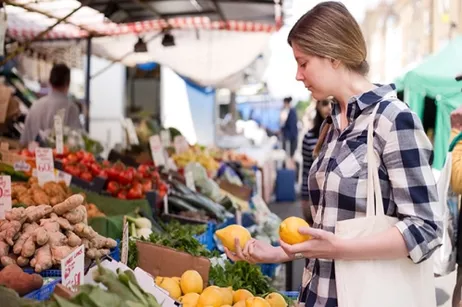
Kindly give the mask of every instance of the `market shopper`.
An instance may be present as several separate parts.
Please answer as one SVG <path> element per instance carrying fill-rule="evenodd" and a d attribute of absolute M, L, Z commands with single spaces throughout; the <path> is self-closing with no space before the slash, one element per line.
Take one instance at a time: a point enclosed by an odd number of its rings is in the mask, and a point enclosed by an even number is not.
<path fill-rule="evenodd" d="M 33 103 L 26 118 L 24 131 L 21 136 L 20 142 L 22 146 L 26 146 L 31 142 L 35 141 L 40 131 L 53 128 L 54 124 L 54 117 L 60 110 L 64 109 L 64 119 L 63 124 L 71 128 L 78 129 L 82 128 L 79 116 L 79 111 L 77 105 L 69 100 L 68 94 L 71 78 L 71 73 L 69 68 L 64 64 L 55 64 L 52 68 L 50 75 L 49 81 L 51 88 L 51 92 L 46 96 L 39 99 Z"/>
<path fill-rule="evenodd" d="M 282 145 L 288 156 L 292 158 L 297 148 L 298 134 L 298 121 L 297 114 L 295 110 L 291 105 L 292 99 L 291 97 L 287 97 L 283 99 L 284 105 L 281 114 L 281 131 Z"/>
<path fill-rule="evenodd" d="M 338 2 L 322 2 L 299 19 L 290 32 L 288 40 L 298 65 L 296 78 L 310 90 L 314 98 L 321 100 L 333 95 L 336 101 L 329 119 L 323 124 L 315 152 L 318 156 L 308 174 L 308 186 L 315 213 L 314 222 L 311 228 L 300 228 L 299 232 L 311 235 L 312 239 L 301 244 L 291 245 L 281 242 L 281 247 L 274 247 L 262 241 L 251 239 L 242 250 L 236 243 L 236 254 L 226 250 L 228 257 L 235 261 L 241 260 L 253 263 L 278 263 L 306 257 L 306 262 L 299 301 L 307 307 L 338 307 L 335 266 L 334 260 L 410 259 L 415 263 L 420 263 L 430 258 L 434 250 L 441 245 L 442 222 L 435 217 L 438 198 L 436 187 L 430 164 L 432 148 L 419 119 L 405 104 L 397 99 L 394 85 L 374 85 L 365 78 L 368 71 L 366 45 L 359 26 L 344 5 Z M 337 222 L 365 217 L 368 181 L 367 152 L 368 123 L 372 120 L 374 124 L 373 143 L 377 158 L 384 213 L 399 220 L 395 225 L 383 232 L 365 237 L 345 240 L 334 234 Z M 365 280 L 369 276 L 359 276 Z M 375 116 L 370 115 L 377 109 Z"/>
<path fill-rule="evenodd" d="M 302 146 L 302 154 L 303 162 L 302 171 L 301 200 L 303 215 L 308 222 L 312 222 L 312 218 L 308 186 L 308 175 L 315 158 L 313 152 L 317 143 L 322 124 L 326 117 L 330 115 L 332 103 L 331 99 L 326 99 L 322 100 L 317 100 L 316 103 L 315 116 L 313 120 L 313 126 L 304 136 Z"/>

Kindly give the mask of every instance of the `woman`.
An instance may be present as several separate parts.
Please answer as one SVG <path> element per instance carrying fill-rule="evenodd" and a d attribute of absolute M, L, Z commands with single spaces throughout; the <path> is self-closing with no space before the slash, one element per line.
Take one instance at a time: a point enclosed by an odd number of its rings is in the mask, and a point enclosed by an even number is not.
<path fill-rule="evenodd" d="M 333 95 L 336 102 L 332 111 L 332 115 L 323 125 L 315 152 L 320 152 L 308 175 L 308 187 L 315 214 L 314 223 L 311 228 L 300 228 L 298 232 L 311 235 L 314 239 L 291 246 L 281 241 L 281 247 L 273 247 L 266 243 L 251 239 L 242 250 L 236 244 L 236 254 L 226 253 L 233 260 L 244 260 L 252 263 L 283 262 L 299 258 L 307 258 L 299 301 L 309 307 L 338 307 L 334 265 L 334 260 L 402 259 L 408 257 L 416 264 L 430 258 L 435 249 L 441 244 L 442 222 L 434 219 L 436 215 L 433 209 L 437 204 L 437 190 L 430 164 L 432 148 L 419 119 L 406 105 L 397 99 L 394 85 L 375 86 L 365 78 L 368 70 L 366 45 L 359 26 L 343 4 L 336 2 L 325 2 L 317 5 L 303 16 L 294 26 L 289 35 L 288 40 L 298 65 L 296 79 L 302 82 L 318 101 Z M 374 118 L 374 149 L 379 155 L 379 175 L 385 214 L 399 219 L 398 223 L 386 231 L 369 237 L 352 239 L 341 239 L 334 234 L 336 222 L 365 216 L 367 192 L 367 126 L 369 118 L 378 103 L 379 107 Z"/>
<path fill-rule="evenodd" d="M 292 158 L 294 154 L 297 147 L 298 133 L 298 128 L 297 124 L 298 122 L 297 115 L 295 109 L 291 107 L 292 98 L 287 96 L 284 100 L 284 106 L 281 112 L 281 128 L 283 148 L 287 151 L 287 155 Z"/>
<path fill-rule="evenodd" d="M 331 111 L 331 100 L 327 99 L 323 100 L 316 101 L 316 114 L 313 123 L 313 128 L 308 131 L 305 135 L 303 139 L 302 150 L 303 164 L 302 173 L 302 186 L 301 188 L 302 204 L 303 213 L 306 220 L 311 224 L 312 222 L 312 216 L 310 210 L 310 206 L 308 186 L 308 177 L 309 171 L 312 165 L 314 160 L 313 151 L 318 140 L 321 126 L 325 118 L 330 115 Z"/>

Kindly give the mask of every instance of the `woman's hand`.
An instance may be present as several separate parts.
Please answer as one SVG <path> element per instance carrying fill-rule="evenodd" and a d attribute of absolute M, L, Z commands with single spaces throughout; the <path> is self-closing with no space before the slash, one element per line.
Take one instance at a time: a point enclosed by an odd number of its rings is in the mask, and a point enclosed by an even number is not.
<path fill-rule="evenodd" d="M 296 257 L 297 254 L 307 258 L 333 259 L 337 259 L 341 257 L 341 248 L 343 240 L 332 233 L 319 229 L 308 227 L 299 227 L 299 233 L 306 235 L 310 235 L 312 239 L 298 244 L 290 245 L 281 240 L 280 243 L 282 248 L 289 257 Z"/>
<path fill-rule="evenodd" d="M 229 258 L 233 261 L 245 261 L 253 264 L 260 263 L 276 263 L 284 261 L 281 257 L 281 250 L 264 241 L 253 239 L 249 240 L 243 248 L 240 247 L 239 239 L 236 238 L 235 242 L 235 246 L 236 252 L 234 253 L 229 250 L 225 247 L 225 252 Z"/>

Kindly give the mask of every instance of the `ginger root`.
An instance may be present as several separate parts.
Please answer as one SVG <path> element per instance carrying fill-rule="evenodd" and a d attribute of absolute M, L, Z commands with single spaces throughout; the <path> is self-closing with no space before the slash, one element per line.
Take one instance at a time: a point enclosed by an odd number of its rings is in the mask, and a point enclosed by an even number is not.
<path fill-rule="evenodd" d="M 25 212 L 27 217 L 28 222 L 34 222 L 38 221 L 42 219 L 46 216 L 53 212 L 53 207 L 52 207 L 48 205 L 38 205 L 40 206 L 35 206 L 26 208 Z"/>
<path fill-rule="evenodd" d="M 20 221 L 10 221 L 6 223 L 3 223 L 0 229 L 0 240 L 3 241 L 3 240 L 11 246 L 15 245 L 14 244 L 14 241 L 13 241 L 15 237 L 19 232 L 21 230 L 22 224 Z"/>
<path fill-rule="evenodd" d="M 72 247 L 76 247 L 81 245 L 82 243 L 82 239 L 75 234 L 75 233 L 71 231 L 67 231 L 66 234 L 66 235 L 68 239 L 68 245 Z"/>
<path fill-rule="evenodd" d="M 84 221 L 87 215 L 87 214 L 85 206 L 81 205 L 78 206 L 78 207 L 64 214 L 63 213 L 63 217 L 71 223 L 74 224 L 80 223 Z"/>
<path fill-rule="evenodd" d="M 6 212 L 5 215 L 6 220 L 11 221 L 24 221 L 26 217 L 24 208 L 20 207 L 21 208 L 14 208 L 10 211 Z"/>
<path fill-rule="evenodd" d="M 74 194 L 61 203 L 56 205 L 53 207 L 53 211 L 58 215 L 63 215 L 63 214 L 72 210 L 83 204 L 84 200 L 83 196 L 79 194 Z"/>
<path fill-rule="evenodd" d="M 5 242 L 4 241 L 0 241 L 0 257 L 6 256 L 8 255 L 10 246 Z"/>
<path fill-rule="evenodd" d="M 34 231 L 39 227 L 37 223 L 34 223 L 30 224 L 24 224 L 23 227 L 23 232 L 15 243 L 13 247 L 13 253 L 17 255 L 21 254 L 22 249 L 24 244 L 29 237 L 34 234 Z"/>
<path fill-rule="evenodd" d="M 8 256 L 3 256 L 0 258 L 1 264 L 5 267 L 12 264 L 16 264 L 17 258 L 17 256 L 13 254 L 9 254 Z"/>
<path fill-rule="evenodd" d="M 51 249 L 49 244 L 47 244 L 36 250 L 34 258 L 30 261 L 31 266 L 34 268 L 36 273 L 39 273 L 52 267 L 53 264 L 52 259 Z"/>

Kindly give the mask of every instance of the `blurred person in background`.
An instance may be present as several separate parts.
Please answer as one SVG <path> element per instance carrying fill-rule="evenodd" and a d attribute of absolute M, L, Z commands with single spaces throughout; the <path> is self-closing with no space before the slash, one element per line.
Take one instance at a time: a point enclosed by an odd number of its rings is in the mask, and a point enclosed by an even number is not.
<path fill-rule="evenodd" d="M 282 146 L 291 160 L 293 158 L 295 151 L 297 147 L 298 139 L 298 120 L 296 110 L 291 106 L 292 98 L 287 96 L 284 100 L 284 105 L 282 110 L 280 119 L 281 127 L 281 134 Z"/>
<path fill-rule="evenodd" d="M 51 92 L 46 96 L 39 99 L 33 103 L 26 118 L 24 131 L 21 136 L 20 142 L 21 146 L 26 146 L 35 140 L 40 131 L 54 128 L 54 117 L 60 110 L 64 109 L 64 116 L 63 125 L 76 129 L 81 129 L 82 127 L 79 116 L 79 110 L 76 104 L 71 102 L 68 97 L 68 93 L 70 84 L 70 77 L 71 73 L 69 67 L 64 64 L 55 64 L 51 71 L 49 81 L 51 88 Z"/>
<path fill-rule="evenodd" d="M 301 193 L 303 214 L 306 220 L 312 225 L 312 215 L 311 213 L 308 186 L 308 175 L 314 160 L 313 152 L 317 142 L 318 142 L 321 126 L 326 117 L 330 115 L 332 108 L 332 100 L 328 99 L 316 101 L 316 107 L 315 111 L 316 113 L 313 122 L 313 126 L 304 136 L 302 146 L 302 156 L 303 160 Z"/>

